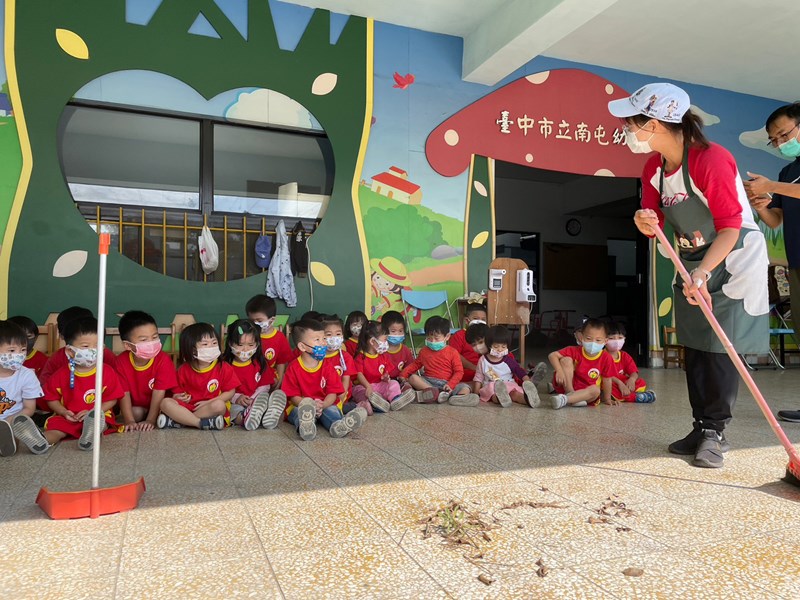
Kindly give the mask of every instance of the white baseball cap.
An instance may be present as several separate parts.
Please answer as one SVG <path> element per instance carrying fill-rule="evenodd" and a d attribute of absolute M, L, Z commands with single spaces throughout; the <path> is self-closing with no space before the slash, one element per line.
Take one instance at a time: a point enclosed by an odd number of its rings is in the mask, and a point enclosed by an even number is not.
<path fill-rule="evenodd" d="M 624 118 L 641 114 L 662 121 L 674 123 L 680 123 L 684 114 L 690 109 L 690 99 L 688 94 L 682 89 L 670 83 L 651 83 L 640 88 L 629 97 L 609 102 L 608 107 L 611 114 L 617 117 Z"/>

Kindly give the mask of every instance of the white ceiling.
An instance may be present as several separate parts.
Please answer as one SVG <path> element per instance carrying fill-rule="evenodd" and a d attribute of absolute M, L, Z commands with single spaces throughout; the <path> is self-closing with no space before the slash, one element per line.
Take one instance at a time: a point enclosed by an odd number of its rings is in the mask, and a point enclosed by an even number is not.
<path fill-rule="evenodd" d="M 562 59 L 614 68 L 787 101 L 800 98 L 796 61 L 800 36 L 800 0 L 402 0 L 285 0 L 291 3 L 361 16 L 412 28 L 463 37 L 465 41 L 464 75 L 468 80 L 492 84 L 539 54 Z"/>

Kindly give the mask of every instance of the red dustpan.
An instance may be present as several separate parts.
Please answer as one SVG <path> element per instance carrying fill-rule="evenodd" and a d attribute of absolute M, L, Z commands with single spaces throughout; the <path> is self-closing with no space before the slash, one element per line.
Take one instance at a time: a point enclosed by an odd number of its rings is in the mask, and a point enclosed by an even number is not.
<path fill-rule="evenodd" d="M 94 409 L 94 420 L 92 468 L 92 486 L 90 490 L 70 492 L 54 492 L 45 487 L 40 490 L 36 502 L 51 519 L 95 518 L 104 515 L 127 511 L 136 507 L 145 490 L 144 479 L 140 477 L 137 481 L 109 488 L 99 488 L 99 467 L 101 432 L 100 423 L 104 416 L 102 412 L 103 341 L 105 334 L 105 298 L 107 258 L 110 242 L 110 235 L 106 233 L 99 233 L 99 266 L 98 321 L 98 345 Z"/>

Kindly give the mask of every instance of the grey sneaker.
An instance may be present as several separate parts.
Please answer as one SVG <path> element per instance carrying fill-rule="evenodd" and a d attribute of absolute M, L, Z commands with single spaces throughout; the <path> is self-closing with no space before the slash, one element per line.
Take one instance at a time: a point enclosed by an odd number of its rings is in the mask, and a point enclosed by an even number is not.
<path fill-rule="evenodd" d="M 267 392 L 263 392 L 256 397 L 248 407 L 244 411 L 243 425 L 246 430 L 251 431 L 255 430 L 261 425 L 263 416 L 267 409 L 269 402 L 269 395 Z"/>
<path fill-rule="evenodd" d="M 719 468 L 723 466 L 724 462 L 723 453 L 721 447 L 721 435 L 714 430 L 705 429 L 701 430 L 702 436 L 694 458 L 692 464 L 699 467 L 708 468 Z"/>
<path fill-rule="evenodd" d="M 11 426 L 7 421 L 0 419 L 0 457 L 8 457 L 13 456 L 16 452 L 16 440 Z"/>
<path fill-rule="evenodd" d="M 507 388 L 505 381 L 499 380 L 494 383 L 494 390 L 500 405 L 505 408 L 510 407 L 513 403 Z"/>
<path fill-rule="evenodd" d="M 93 435 L 95 424 L 94 410 L 91 410 L 86 416 L 83 421 L 82 432 L 78 442 L 79 449 L 86 451 L 92 450 L 93 446 Z M 100 425 L 100 434 L 102 435 L 107 427 L 104 414 L 102 415 Z"/>
<path fill-rule="evenodd" d="M 262 427 L 266 429 L 275 429 L 278 425 L 286 407 L 287 401 L 286 394 L 281 390 L 274 390 L 269 396 L 268 406 L 263 416 L 261 423 Z"/>
<path fill-rule="evenodd" d="M 204 418 L 200 420 L 200 430 L 221 430 L 225 428 L 225 421 L 223 415 L 219 415 L 214 417 Z"/>
<path fill-rule="evenodd" d="M 536 383 L 532 381 L 523 381 L 522 386 L 527 402 L 531 408 L 537 408 L 540 404 L 540 399 Z"/>
<path fill-rule="evenodd" d="M 416 399 L 417 403 L 422 403 L 426 404 L 430 403 L 434 403 L 437 397 L 437 392 L 436 388 L 430 387 L 420 391 L 416 391 Z"/>
<path fill-rule="evenodd" d="M 416 397 L 416 395 L 413 389 L 408 389 L 404 391 L 393 400 L 390 407 L 392 411 L 400 410 L 409 404 L 413 402 Z"/>
<path fill-rule="evenodd" d="M 329 431 L 331 437 L 337 438 L 341 438 L 360 429 L 366 420 L 367 414 L 365 409 L 358 407 L 343 417 L 332 424 Z"/>
<path fill-rule="evenodd" d="M 11 426 L 14 436 L 26 445 L 33 454 L 40 455 L 46 453 L 50 446 L 44 436 L 31 418 L 26 415 L 19 415 L 14 418 Z"/>
<path fill-rule="evenodd" d="M 585 401 L 581 401 L 570 405 L 569 406 L 573 408 L 587 407 L 588 405 L 589 404 Z"/>
<path fill-rule="evenodd" d="M 568 405 L 568 397 L 564 394 L 551 395 L 551 400 L 553 409 L 560 409 Z"/>
<path fill-rule="evenodd" d="M 316 417 L 316 403 L 311 399 L 305 397 L 295 409 L 298 411 L 298 432 L 301 438 L 305 441 L 313 440 L 317 436 Z"/>
<path fill-rule="evenodd" d="M 158 416 L 156 424 L 159 429 L 168 428 L 182 428 L 183 426 L 167 416 L 162 413 Z"/>
<path fill-rule="evenodd" d="M 688 435 L 683 438 L 672 443 L 667 448 L 670 453 L 681 455 L 693 455 L 697 453 L 698 447 L 703 438 L 703 430 L 696 426 Z M 730 451 L 730 446 L 723 431 L 720 441 L 720 448 L 723 453 Z"/>
<path fill-rule="evenodd" d="M 530 375 L 533 385 L 537 386 L 542 383 L 547 375 L 547 364 L 544 362 L 539 362 L 535 367 L 531 375 Z"/>
<path fill-rule="evenodd" d="M 474 407 L 478 406 L 481 403 L 478 394 L 470 393 L 464 393 L 466 394 L 451 395 L 448 400 L 448 403 L 453 406 Z"/>
<path fill-rule="evenodd" d="M 385 413 L 391 411 L 391 406 L 388 400 L 387 400 L 377 393 L 372 391 L 368 399 L 374 410 Z"/>
<path fill-rule="evenodd" d="M 800 410 L 782 410 L 777 413 L 779 419 L 788 422 L 796 423 L 800 423 Z"/>
<path fill-rule="evenodd" d="M 448 402 L 449 399 L 451 395 L 451 393 L 446 391 L 441 391 L 440 393 L 439 391 L 437 398 L 437 402 L 441 404 L 444 403 Z"/>

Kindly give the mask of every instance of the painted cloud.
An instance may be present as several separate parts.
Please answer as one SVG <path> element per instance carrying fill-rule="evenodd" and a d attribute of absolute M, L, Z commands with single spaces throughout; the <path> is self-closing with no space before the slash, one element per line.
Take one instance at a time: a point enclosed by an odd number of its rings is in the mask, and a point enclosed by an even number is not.
<path fill-rule="evenodd" d="M 700 116 L 705 126 L 711 126 L 720 123 L 721 120 L 718 116 L 708 113 L 699 107 L 695 105 L 691 105 L 690 107 L 693 112 Z"/>
<path fill-rule="evenodd" d="M 307 109 L 297 102 L 282 94 L 268 89 L 258 89 L 251 92 L 241 93 L 236 100 L 227 110 L 225 114 L 227 119 L 311 129 L 321 129 L 320 125 Z"/>
<path fill-rule="evenodd" d="M 745 131 L 739 134 L 739 141 L 743 146 L 754 149 L 764 151 L 772 155 L 788 161 L 791 160 L 783 156 L 778 150 L 772 146 L 767 144 L 768 135 L 765 128 L 763 127 L 757 130 Z"/>

